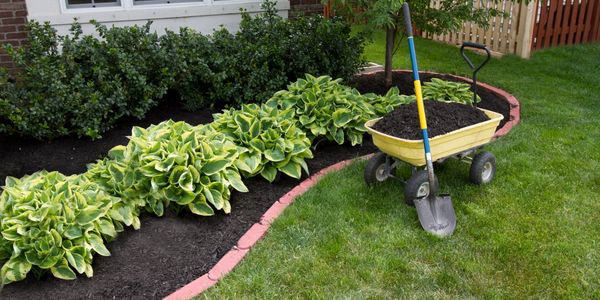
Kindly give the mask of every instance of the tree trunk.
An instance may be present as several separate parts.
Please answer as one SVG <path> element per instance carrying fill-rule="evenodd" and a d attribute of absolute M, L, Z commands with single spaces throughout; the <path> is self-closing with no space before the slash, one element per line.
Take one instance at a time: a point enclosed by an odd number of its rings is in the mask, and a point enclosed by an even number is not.
<path fill-rule="evenodd" d="M 395 28 L 388 28 L 386 31 L 386 43 L 385 64 L 384 68 L 385 72 L 385 86 L 387 91 L 392 85 L 392 65 L 393 49 L 395 44 L 395 40 L 396 32 Z"/>

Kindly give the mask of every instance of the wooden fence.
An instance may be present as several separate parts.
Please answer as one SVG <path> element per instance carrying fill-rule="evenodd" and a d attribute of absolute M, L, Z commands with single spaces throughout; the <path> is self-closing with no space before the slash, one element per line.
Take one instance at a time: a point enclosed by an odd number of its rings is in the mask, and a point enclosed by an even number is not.
<path fill-rule="evenodd" d="M 535 50 L 554 46 L 563 45 L 575 44 L 600 41 L 600 0 L 541 0 L 537 2 L 536 18 L 532 38 L 532 49 Z"/>
<path fill-rule="evenodd" d="M 473 0 L 478 8 L 495 8 L 505 13 L 505 17 L 493 17 L 487 29 L 468 23 L 464 25 L 461 31 L 442 35 L 435 35 L 428 33 L 422 33 L 423 36 L 434 40 L 460 45 L 464 40 L 484 44 L 496 54 L 505 53 L 515 54 L 525 58 L 530 56 L 531 51 L 553 46 L 575 44 L 600 41 L 600 0 L 538 0 L 532 1 L 528 4 L 518 3 L 508 0 L 499 1 L 481 0 Z M 440 8 L 440 0 L 432 0 L 432 7 Z"/>
<path fill-rule="evenodd" d="M 516 54 L 522 57 L 529 57 L 531 49 L 531 38 L 532 34 L 535 9 L 535 5 L 532 1 L 529 5 L 516 3 L 508 0 L 501 1 L 479 0 L 474 0 L 476 8 L 485 8 L 489 9 L 493 8 L 503 12 L 505 16 L 497 16 L 492 18 L 488 27 L 485 29 L 473 23 L 465 23 L 461 31 L 440 35 L 436 35 L 429 33 L 422 33 L 423 36 L 431 39 L 448 43 L 459 45 L 464 41 L 469 41 L 484 44 L 495 54 L 500 54 L 507 53 Z M 436 8 L 440 7 L 441 0 L 432 0 L 432 6 Z"/>

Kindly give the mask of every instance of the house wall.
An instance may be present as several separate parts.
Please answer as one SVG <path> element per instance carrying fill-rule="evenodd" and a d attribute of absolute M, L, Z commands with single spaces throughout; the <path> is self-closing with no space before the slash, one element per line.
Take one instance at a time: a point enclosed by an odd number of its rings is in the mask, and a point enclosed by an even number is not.
<path fill-rule="evenodd" d="M 111 25 L 122 26 L 137 24 L 145 24 L 147 20 L 153 20 L 152 28 L 161 34 L 165 29 L 176 30 L 184 26 L 193 28 L 203 33 L 210 33 L 215 29 L 222 25 L 230 30 L 237 30 L 241 19 L 240 8 L 252 13 L 261 12 L 260 0 L 208 0 L 201 3 L 196 2 L 163 4 L 155 4 L 133 5 L 131 0 L 121 0 L 122 6 L 116 7 L 76 8 L 67 8 L 64 0 L 26 0 L 29 14 L 28 18 L 40 21 L 48 21 L 55 27 L 60 34 L 66 34 L 75 17 L 83 26 L 85 32 L 91 31 L 92 25 L 88 22 L 93 19 L 102 23 Z M 289 6 L 289 1 L 281 1 L 276 5 L 280 15 L 287 17 Z"/>
<path fill-rule="evenodd" d="M 11 44 L 15 46 L 19 46 L 26 40 L 27 34 L 25 28 L 27 12 L 25 0 L 0 0 L 0 44 Z M 15 67 L 14 66 L 9 57 L 2 48 L 0 51 L 0 67 L 11 69 Z"/>

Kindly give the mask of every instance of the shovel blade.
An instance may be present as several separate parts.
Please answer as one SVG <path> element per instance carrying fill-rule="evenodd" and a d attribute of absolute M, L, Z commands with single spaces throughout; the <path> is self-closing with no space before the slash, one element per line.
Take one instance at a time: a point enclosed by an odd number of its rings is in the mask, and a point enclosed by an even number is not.
<path fill-rule="evenodd" d="M 456 225 L 456 215 L 449 195 L 442 195 L 438 196 L 423 197 L 414 201 L 420 223 L 424 230 L 437 236 L 442 237 L 449 236 L 454 232 Z"/>

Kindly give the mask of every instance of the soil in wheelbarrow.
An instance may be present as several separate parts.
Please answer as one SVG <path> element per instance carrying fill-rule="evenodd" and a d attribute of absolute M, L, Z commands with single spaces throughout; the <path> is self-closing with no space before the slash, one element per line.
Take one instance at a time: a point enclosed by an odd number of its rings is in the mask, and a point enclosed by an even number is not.
<path fill-rule="evenodd" d="M 490 119 L 480 110 L 467 105 L 434 101 L 424 101 L 429 136 L 430 138 L 485 121 Z M 377 131 L 400 138 L 412 140 L 417 140 L 422 138 L 419 122 L 418 112 L 416 103 L 410 103 L 412 104 L 400 106 L 377 122 L 373 127 Z"/>
<path fill-rule="evenodd" d="M 479 107 L 503 114 L 504 118 L 496 129 L 502 128 L 506 122 L 510 121 L 510 104 L 504 98 L 479 85 L 477 92 L 482 101 L 476 105 Z M 357 75 L 348 84 L 356 88 L 359 92 L 364 93 L 372 92 L 383 96 L 388 90 L 385 88 L 384 71 L 372 73 Z M 400 93 L 410 95 L 414 93 L 412 74 L 406 72 L 394 71 L 392 85 L 398 87 Z M 443 80 L 471 84 L 471 82 L 451 75 L 443 74 L 420 73 L 421 82 L 427 82 L 434 78 L 438 78 Z"/>

